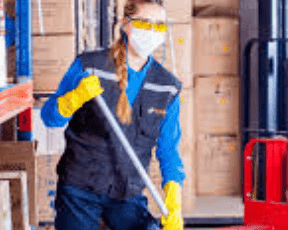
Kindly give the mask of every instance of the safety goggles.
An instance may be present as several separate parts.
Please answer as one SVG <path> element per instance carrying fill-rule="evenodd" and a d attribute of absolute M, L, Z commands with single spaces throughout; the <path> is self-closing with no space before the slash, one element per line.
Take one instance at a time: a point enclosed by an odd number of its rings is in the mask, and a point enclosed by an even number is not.
<path fill-rule="evenodd" d="M 138 29 L 149 30 L 153 29 L 158 32 L 165 32 L 169 29 L 168 28 L 166 24 L 161 22 L 162 23 L 153 23 L 147 19 L 139 18 L 132 18 L 128 17 L 128 20 L 131 21 L 133 26 Z"/>

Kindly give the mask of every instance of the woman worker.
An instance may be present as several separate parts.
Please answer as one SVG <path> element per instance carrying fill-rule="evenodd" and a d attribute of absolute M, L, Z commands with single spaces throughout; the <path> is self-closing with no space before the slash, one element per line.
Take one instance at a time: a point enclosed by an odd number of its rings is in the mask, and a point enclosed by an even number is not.
<path fill-rule="evenodd" d="M 65 133 L 66 148 L 57 166 L 58 179 L 55 206 L 56 211 L 55 226 L 57 230 L 96 230 L 100 228 L 101 219 L 112 230 L 124 230 L 159 229 L 157 222 L 150 213 L 147 207 L 147 198 L 141 195 L 145 185 L 104 115 L 98 105 L 93 98 L 101 94 L 115 117 L 147 172 L 148 172 L 152 147 L 157 146 L 156 155 L 159 162 L 163 180 L 162 185 L 166 195 L 165 203 L 170 214 L 166 217 L 162 216 L 161 222 L 165 230 L 183 230 L 183 220 L 181 214 L 181 190 L 185 176 L 183 164 L 178 152 L 178 146 L 181 134 L 179 122 L 179 93 L 183 84 L 173 74 L 152 58 L 151 54 L 158 46 L 164 42 L 167 29 L 165 11 L 162 0 L 127 0 L 124 10 L 124 17 L 122 23 L 121 36 L 112 47 L 104 50 L 88 52 L 78 55 L 64 76 L 57 90 L 42 107 L 41 116 L 47 127 L 63 127 L 68 123 Z"/>

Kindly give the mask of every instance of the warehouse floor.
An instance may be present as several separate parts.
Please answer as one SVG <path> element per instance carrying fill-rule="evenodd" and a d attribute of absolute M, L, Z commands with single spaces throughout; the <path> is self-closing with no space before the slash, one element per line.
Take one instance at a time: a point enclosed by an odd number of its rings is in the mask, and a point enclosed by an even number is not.
<path fill-rule="evenodd" d="M 188 216 L 183 215 L 185 219 L 190 217 L 195 218 L 211 218 L 215 217 L 219 218 L 224 217 L 222 218 L 240 217 L 240 218 L 244 216 L 244 206 L 242 202 L 242 198 L 239 196 L 205 196 L 201 197 L 197 197 L 195 201 L 195 208 L 192 214 Z M 212 228 L 202 227 L 188 227 L 183 230 L 212 230 L 221 229 L 218 227 Z M 54 230 L 54 227 L 40 227 L 36 230 Z"/>
<path fill-rule="evenodd" d="M 196 228 L 184 228 L 184 230 L 215 230 L 220 228 L 204 228 L 198 227 Z M 54 227 L 40 227 L 38 228 L 36 229 L 38 230 L 54 230 Z"/>
<path fill-rule="evenodd" d="M 196 229 L 203 230 L 215 230 L 215 228 L 184 228 L 184 230 L 198 230 Z M 54 230 L 54 227 L 38 227 L 37 230 Z"/>
<path fill-rule="evenodd" d="M 198 217 L 202 218 L 207 217 L 243 217 L 244 215 L 244 205 L 243 205 L 241 196 L 203 196 L 201 197 L 197 197 L 195 203 L 195 207 L 193 213 L 190 215 L 193 217 Z M 184 216 L 184 218 L 190 216 Z"/>

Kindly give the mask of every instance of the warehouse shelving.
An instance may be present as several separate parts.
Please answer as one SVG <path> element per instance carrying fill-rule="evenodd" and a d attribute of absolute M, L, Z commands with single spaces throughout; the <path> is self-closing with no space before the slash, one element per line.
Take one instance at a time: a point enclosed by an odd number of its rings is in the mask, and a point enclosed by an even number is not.
<path fill-rule="evenodd" d="M 15 0 L 15 37 L 16 55 L 16 72 L 12 83 L 8 84 L 5 88 L 0 88 L 0 124 L 5 122 L 14 117 L 18 115 L 18 116 L 23 118 L 27 112 L 33 105 L 33 99 L 32 95 L 33 91 L 32 72 L 32 49 L 31 26 L 31 0 Z M 27 118 L 25 123 L 31 123 Z"/>
<path fill-rule="evenodd" d="M 33 97 L 32 62 L 32 49 L 31 26 L 31 0 L 15 0 L 15 22 L 11 19 L 9 19 L 9 28 L 11 29 L 7 37 L 6 45 L 14 45 L 14 38 L 15 40 L 15 67 L 16 65 L 15 73 L 12 80 L 10 80 L 8 84 L 0 88 L 0 128 L 1 157 L 8 153 L 7 149 L 11 149 L 12 153 L 17 153 L 22 156 L 13 159 L 18 162 L 22 160 L 26 157 L 25 147 L 27 144 L 34 146 L 31 141 L 31 128 L 27 133 L 27 127 L 31 127 L 31 116 L 29 116 L 34 102 Z M 15 142 L 15 140 L 25 140 L 25 137 L 30 142 Z M 20 151 L 16 149 L 18 143 L 21 145 Z M 34 147 L 28 150 L 33 154 L 34 152 Z M 31 229 L 34 229 L 34 224 L 36 221 L 31 225 Z M 15 136 L 18 131 L 18 137 Z M 12 211 L 12 219 L 14 214 Z M 22 214 L 27 215 L 27 212 Z M 6 144 L 8 147 L 4 148 Z"/>

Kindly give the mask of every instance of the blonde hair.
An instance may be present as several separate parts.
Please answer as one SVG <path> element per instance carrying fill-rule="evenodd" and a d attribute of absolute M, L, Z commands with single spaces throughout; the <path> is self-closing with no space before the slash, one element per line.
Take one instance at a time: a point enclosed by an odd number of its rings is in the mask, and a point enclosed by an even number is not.
<path fill-rule="evenodd" d="M 116 68 L 116 73 L 119 78 L 119 87 L 121 91 L 118 101 L 116 111 L 118 117 L 122 124 L 130 124 L 132 119 L 132 108 L 131 108 L 126 94 L 126 90 L 128 83 L 128 75 L 127 77 L 128 68 L 126 64 L 126 47 L 124 39 L 125 39 L 122 31 L 120 31 L 120 38 L 112 45 L 111 50 L 111 56 L 113 57 Z M 139 4 L 150 3 L 156 3 L 163 7 L 163 0 L 127 0 L 124 9 L 124 17 L 126 18 L 136 13 Z"/>

